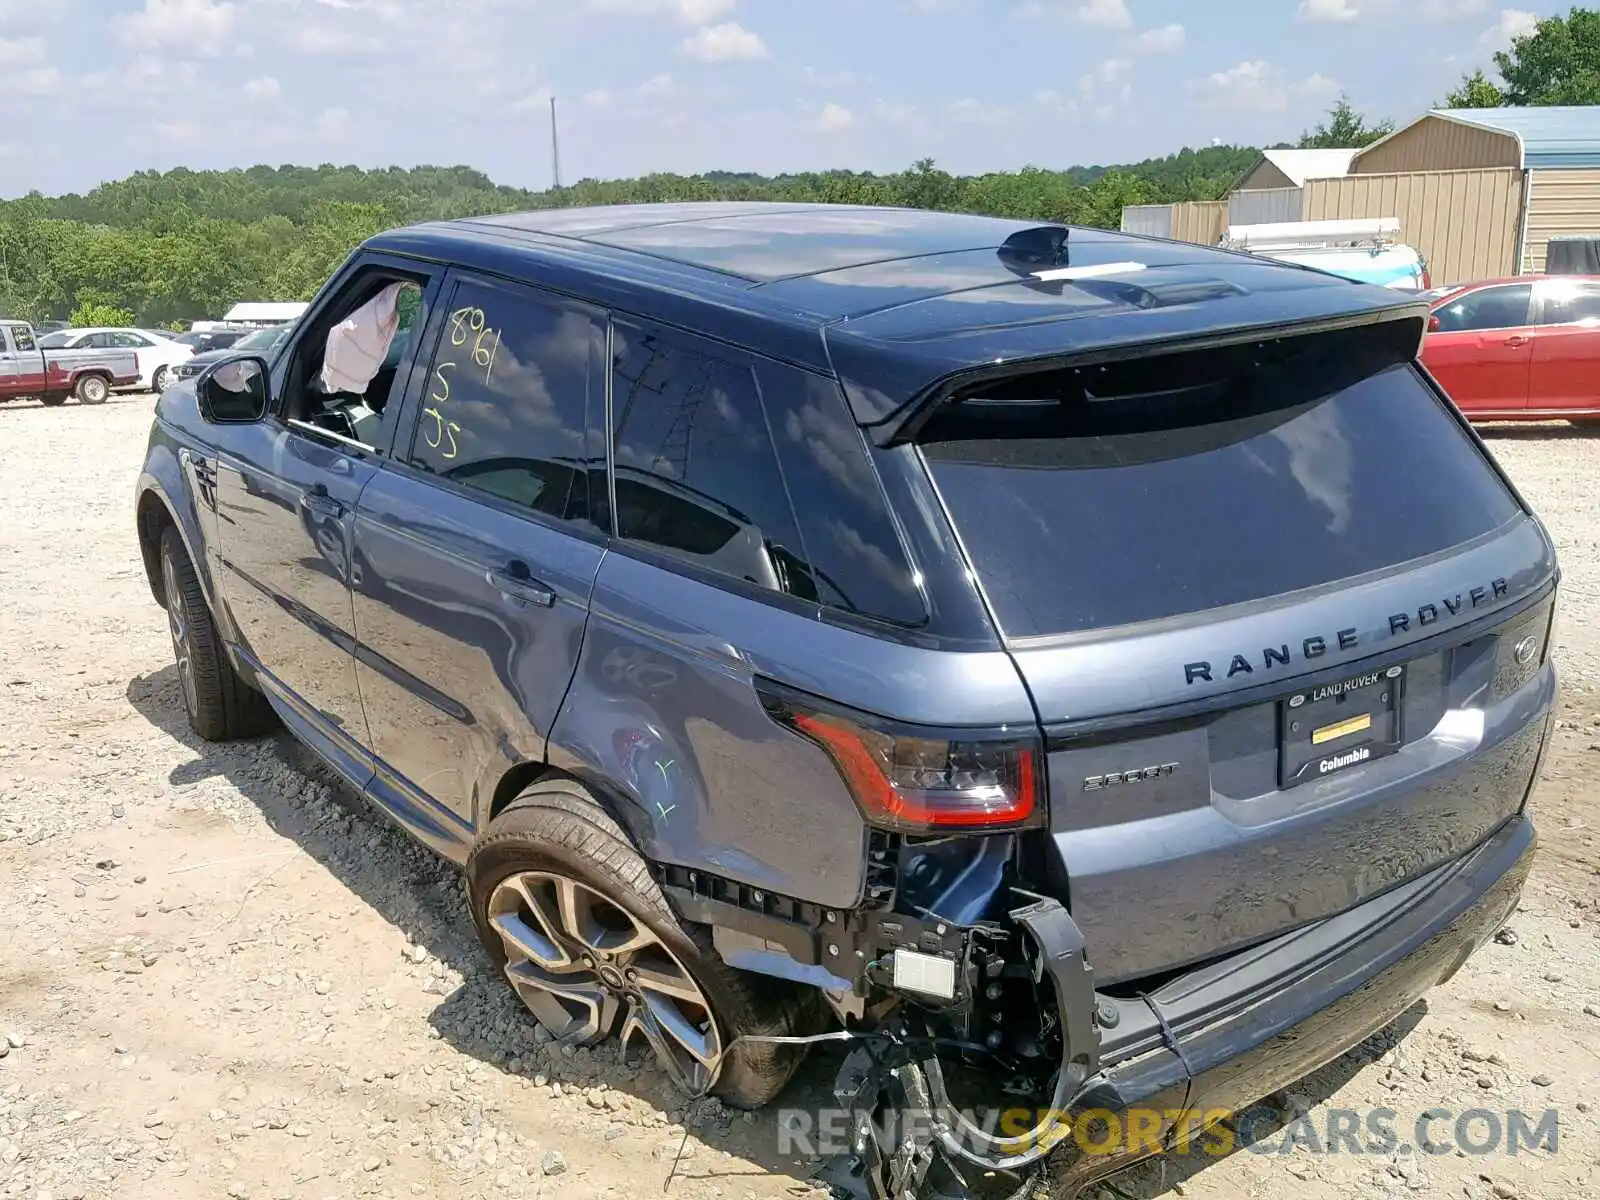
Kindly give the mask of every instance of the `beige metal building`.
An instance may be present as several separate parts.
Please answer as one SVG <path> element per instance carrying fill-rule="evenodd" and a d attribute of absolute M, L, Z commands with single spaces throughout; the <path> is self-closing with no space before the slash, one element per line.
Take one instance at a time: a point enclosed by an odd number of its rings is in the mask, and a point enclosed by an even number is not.
<path fill-rule="evenodd" d="M 1514 246 L 1504 273 L 1538 273 L 1544 270 L 1548 239 L 1561 235 L 1600 235 L 1600 106 L 1436 110 L 1356 154 L 1350 165 L 1350 179 L 1370 174 L 1398 177 L 1440 172 L 1483 171 L 1491 202 L 1479 202 L 1474 191 L 1476 213 L 1471 221 L 1457 222 L 1453 237 L 1469 237 L 1495 246 L 1508 242 Z M 1512 192 L 1499 180 L 1508 172 L 1520 176 L 1514 209 L 1503 205 Z"/>
<path fill-rule="evenodd" d="M 1303 187 L 1308 180 L 1341 177 L 1349 172 L 1351 161 L 1358 151 L 1353 149 L 1270 149 L 1262 152 L 1261 158 L 1234 187 L 1235 192 L 1297 188 Z"/>

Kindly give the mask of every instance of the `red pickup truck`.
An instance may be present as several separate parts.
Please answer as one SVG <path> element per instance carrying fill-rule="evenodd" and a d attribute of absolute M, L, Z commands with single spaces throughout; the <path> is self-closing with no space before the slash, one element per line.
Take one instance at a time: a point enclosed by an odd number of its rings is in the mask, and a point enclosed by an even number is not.
<path fill-rule="evenodd" d="M 125 350 L 42 350 L 31 326 L 25 322 L 0 321 L 0 401 L 32 395 L 48 406 L 60 405 L 71 395 L 86 405 L 104 403 L 112 388 L 137 384 L 140 374 L 135 353 Z"/>

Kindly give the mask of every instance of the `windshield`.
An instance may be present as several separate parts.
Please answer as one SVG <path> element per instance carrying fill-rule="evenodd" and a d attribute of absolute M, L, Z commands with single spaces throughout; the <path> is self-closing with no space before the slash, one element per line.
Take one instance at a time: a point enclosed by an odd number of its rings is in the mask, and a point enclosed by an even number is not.
<path fill-rule="evenodd" d="M 71 331 L 58 331 L 44 335 L 38 339 L 38 346 L 47 349 L 53 349 L 66 348 L 76 335 Z"/>
<path fill-rule="evenodd" d="M 1329 584 L 1452 548 L 1502 525 L 1519 511 L 1510 494 L 1412 364 L 1404 346 L 1377 357 L 1354 333 L 1295 339 L 1280 351 L 1266 346 L 1159 356 L 1084 371 L 1039 372 L 1002 381 L 936 415 L 921 438 L 922 451 L 1006 637 L 1019 639 L 1176 617 Z"/>
<path fill-rule="evenodd" d="M 233 343 L 231 350 L 257 350 L 273 348 L 287 333 L 289 327 L 277 327 L 254 331 Z"/>

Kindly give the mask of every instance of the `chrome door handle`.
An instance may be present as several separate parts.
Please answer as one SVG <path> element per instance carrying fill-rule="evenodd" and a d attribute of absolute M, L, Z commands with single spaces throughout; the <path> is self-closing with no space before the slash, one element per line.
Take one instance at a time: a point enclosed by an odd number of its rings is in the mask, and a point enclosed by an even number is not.
<path fill-rule="evenodd" d="M 345 505 L 323 492 L 317 491 L 309 491 L 301 494 L 300 503 L 302 507 L 317 515 L 332 518 L 341 517 L 345 511 Z"/>
<path fill-rule="evenodd" d="M 554 607 L 555 593 L 551 588 L 519 571 L 508 569 L 486 571 L 486 580 L 504 595 L 510 598 L 541 607 Z"/>

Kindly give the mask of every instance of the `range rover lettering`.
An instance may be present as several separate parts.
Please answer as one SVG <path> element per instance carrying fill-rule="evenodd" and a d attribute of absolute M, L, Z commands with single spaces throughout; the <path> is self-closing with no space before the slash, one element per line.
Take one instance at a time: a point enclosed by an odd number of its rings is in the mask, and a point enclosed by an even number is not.
<path fill-rule="evenodd" d="M 836 1090 L 867 1124 L 914 1112 L 916 1137 L 864 1141 L 830 1178 L 852 1196 L 931 1194 L 976 1169 L 1025 1179 L 1052 1152 L 1052 1185 L 1072 1195 L 1143 1151 L 1081 1155 L 1064 1124 L 1089 1109 L 1237 1110 L 1335 1058 L 1450 977 L 1516 906 L 1536 839 L 1525 805 L 1543 755 L 1557 688 L 1549 651 L 1559 572 L 1547 533 L 1416 359 L 1429 312 L 1406 295 L 1227 251 L 1028 222 L 882 208 L 728 203 L 557 210 L 419 225 L 374 237 L 353 254 L 270 358 L 235 352 L 160 396 L 135 503 L 153 597 L 165 610 L 190 724 L 210 740 L 286 727 L 403 828 L 463 869 L 484 949 L 534 1017 L 565 1043 L 633 1042 L 686 1091 L 753 1108 L 773 1100 L 817 1037 L 847 1042 Z M 1023 1105 L 1040 1116 L 1029 1130 L 969 1116 Z"/>

